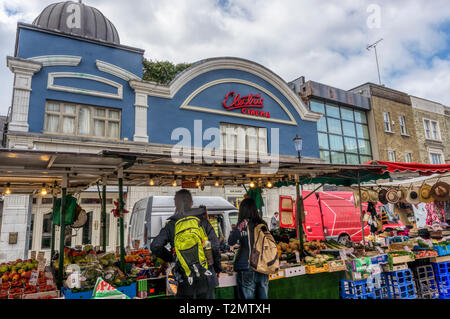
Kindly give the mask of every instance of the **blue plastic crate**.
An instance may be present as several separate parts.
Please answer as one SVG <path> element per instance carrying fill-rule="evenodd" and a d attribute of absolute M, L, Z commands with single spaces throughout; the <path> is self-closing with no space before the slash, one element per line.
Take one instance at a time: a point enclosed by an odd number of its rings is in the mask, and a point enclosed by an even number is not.
<path fill-rule="evenodd" d="M 381 255 L 375 256 L 371 258 L 371 263 L 374 264 L 384 264 L 388 263 L 388 254 L 383 254 Z"/>
<path fill-rule="evenodd" d="M 416 291 L 414 282 L 414 278 L 411 272 L 408 268 L 407 270 L 403 270 L 385 273 L 382 274 L 385 278 L 388 289 L 388 295 L 389 299 L 416 299 Z"/>
<path fill-rule="evenodd" d="M 92 299 L 93 294 L 93 290 L 83 292 L 79 292 L 75 293 L 65 287 L 63 287 L 61 288 L 61 292 L 65 297 L 65 299 Z"/>
<path fill-rule="evenodd" d="M 137 286 L 135 282 L 131 284 L 132 285 L 122 287 L 118 287 L 117 290 L 118 290 L 126 295 L 131 298 L 135 298 L 137 295 Z"/>
<path fill-rule="evenodd" d="M 340 295 L 342 299 L 373 299 L 373 294 L 369 287 L 367 280 L 358 281 L 354 281 L 343 279 L 340 282 Z"/>
<path fill-rule="evenodd" d="M 442 247 L 436 244 L 433 244 L 433 249 L 437 251 L 439 256 L 445 256 L 450 255 L 450 245 L 446 246 L 447 247 Z"/>
<path fill-rule="evenodd" d="M 442 262 L 440 263 L 432 263 L 433 269 L 436 277 L 443 277 L 450 276 L 450 262 Z"/>

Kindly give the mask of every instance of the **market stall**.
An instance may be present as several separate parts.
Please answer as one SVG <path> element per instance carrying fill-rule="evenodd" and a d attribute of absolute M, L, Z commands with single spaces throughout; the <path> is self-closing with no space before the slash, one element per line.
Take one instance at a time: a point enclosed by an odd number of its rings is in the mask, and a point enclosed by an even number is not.
<path fill-rule="evenodd" d="M 108 185 L 119 186 L 119 199 L 112 213 L 120 220 L 120 245 L 115 252 L 105 252 L 104 243 L 99 247 L 65 247 L 65 232 L 60 232 L 60 248 L 54 247 L 53 277 L 65 298 L 92 298 L 95 294 L 101 277 L 102 287 L 109 285 L 131 298 L 153 298 L 167 295 L 166 278 L 167 264 L 155 258 L 147 251 L 125 246 L 124 233 L 124 214 L 128 213 L 124 208 L 123 186 L 148 185 L 150 180 L 159 185 L 179 185 L 180 181 L 201 188 L 207 185 L 251 185 L 255 188 L 274 186 L 295 185 L 297 190 L 297 212 L 294 227 L 297 231 L 296 236 L 279 239 L 278 244 L 281 270 L 270 278 L 271 298 L 314 298 L 321 296 L 325 298 L 393 298 L 406 296 L 389 290 L 396 285 L 398 272 L 409 279 L 406 286 L 395 286 L 400 290 L 405 288 L 409 298 L 417 293 L 411 294 L 413 276 L 408 264 L 424 258 L 431 258 L 435 261 L 431 267 L 435 275 L 446 276 L 444 269 L 449 247 L 445 238 L 439 242 L 395 236 L 363 237 L 367 241 L 360 244 L 351 243 L 346 247 L 334 242 L 304 242 L 302 223 L 302 199 L 299 185 L 310 184 L 321 185 L 326 184 L 350 186 L 359 185 L 355 190 L 355 202 L 361 209 L 366 194 L 368 182 L 388 179 L 390 175 L 386 165 L 332 165 L 308 163 L 299 163 L 294 159 L 281 159 L 277 170 L 270 174 L 262 170 L 267 164 L 252 162 L 246 157 L 245 164 L 225 163 L 214 160 L 196 162 L 194 153 L 174 161 L 170 154 L 140 153 L 105 151 L 100 154 L 58 153 L 36 151 L 0 150 L 0 157 L 6 164 L 5 168 L 0 168 L 0 182 L 5 182 L 4 191 L 27 194 L 33 194 L 46 183 L 61 200 L 54 208 L 54 215 L 59 217 L 61 229 L 75 221 L 66 222 L 66 218 L 80 216 L 71 214 L 71 196 L 91 186 L 98 185 L 99 195 L 101 199 L 100 183 L 103 189 Z M 221 287 L 216 290 L 219 298 L 231 297 L 234 289 L 233 274 L 230 268 L 230 256 L 225 254 L 224 261 L 231 275 L 221 274 Z M 429 189 L 436 197 L 447 189 L 442 183 L 442 188 Z M 8 273 L 8 296 L 15 296 L 15 291 L 11 292 L 10 273 Z M 75 265 L 81 274 L 77 279 L 70 276 L 77 274 L 69 268 Z M 21 281 L 27 292 L 36 292 L 25 281 Z M 361 213 L 361 225 L 364 230 L 364 217 Z M 446 296 L 446 287 L 438 296 Z M 375 284 L 367 281 L 377 278 Z M 313 289 L 305 289 L 301 287 L 316 287 Z M 82 207 L 74 212 L 82 212 Z M 6 272 L 14 271 L 7 267 Z M 106 211 L 102 205 L 102 214 Z"/>

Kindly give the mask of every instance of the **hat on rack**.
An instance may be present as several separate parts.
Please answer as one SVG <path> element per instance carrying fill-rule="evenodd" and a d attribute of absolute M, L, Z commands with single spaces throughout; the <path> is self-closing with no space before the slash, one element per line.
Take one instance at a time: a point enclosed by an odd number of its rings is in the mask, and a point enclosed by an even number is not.
<path fill-rule="evenodd" d="M 402 194 L 400 190 L 392 188 L 388 192 L 387 190 L 386 199 L 387 201 L 392 204 L 395 204 L 399 202 L 401 198 Z"/>
<path fill-rule="evenodd" d="M 401 186 L 400 186 L 399 190 L 401 193 L 401 195 L 400 202 L 405 203 L 407 203 L 408 190 L 405 187 Z"/>
<path fill-rule="evenodd" d="M 406 201 L 411 204 L 419 204 L 420 202 L 419 196 L 419 192 L 420 188 L 418 187 L 412 187 L 412 188 L 408 190 L 407 194 Z"/>
<path fill-rule="evenodd" d="M 419 198 L 420 202 L 426 203 L 430 203 L 434 201 L 434 199 L 431 191 L 432 189 L 431 185 L 425 184 L 421 186 L 419 192 Z"/>
<path fill-rule="evenodd" d="M 377 192 L 373 190 L 370 190 L 368 191 L 369 195 L 369 202 L 376 203 L 378 203 L 378 194 Z"/>
<path fill-rule="evenodd" d="M 388 204 L 388 202 L 386 198 L 387 192 L 387 190 L 385 189 L 381 189 L 383 190 L 380 190 L 378 194 L 378 198 L 379 202 L 380 202 L 384 205 Z"/>
<path fill-rule="evenodd" d="M 353 197 L 352 197 L 355 207 L 355 208 L 360 206 L 360 198 L 357 190 L 354 189 L 353 193 Z"/>
<path fill-rule="evenodd" d="M 369 192 L 365 190 L 361 190 L 361 201 L 362 203 L 366 203 L 370 201 L 370 197 Z"/>
<path fill-rule="evenodd" d="M 438 182 L 432 187 L 431 192 L 432 195 L 435 200 L 441 201 L 445 201 L 450 200 L 450 185 L 444 182 Z"/>

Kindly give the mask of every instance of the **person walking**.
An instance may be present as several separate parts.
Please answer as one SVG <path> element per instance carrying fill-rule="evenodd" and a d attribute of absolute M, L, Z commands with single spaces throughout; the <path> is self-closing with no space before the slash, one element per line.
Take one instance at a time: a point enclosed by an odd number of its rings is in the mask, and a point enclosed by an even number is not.
<path fill-rule="evenodd" d="M 238 221 L 237 225 L 230 235 L 228 242 L 229 246 L 240 245 L 234 264 L 234 269 L 237 273 L 237 295 L 238 299 L 268 299 L 268 293 L 269 275 L 264 274 L 253 271 L 249 264 L 249 259 L 254 240 L 254 230 L 257 225 L 264 224 L 266 228 L 268 228 L 265 222 L 258 213 L 257 207 L 253 199 L 247 198 L 240 204 Z"/>
<path fill-rule="evenodd" d="M 176 210 L 174 215 L 169 218 L 166 225 L 152 242 L 150 248 L 153 254 L 167 262 L 176 262 L 173 270 L 174 276 L 177 280 L 177 287 L 176 298 L 181 299 L 215 299 L 214 291 L 218 284 L 218 279 L 217 274 L 222 273 L 219 248 L 219 241 L 213 227 L 206 217 L 206 207 L 201 207 L 198 209 L 192 209 L 193 201 L 191 193 L 184 189 L 177 192 L 174 198 Z M 205 247 L 204 251 L 204 255 L 199 253 L 199 249 L 196 247 L 195 253 L 201 256 L 206 256 L 207 261 L 207 270 L 199 277 L 197 270 L 202 268 L 201 265 L 194 265 L 195 275 L 189 276 L 186 272 L 187 265 L 185 261 L 181 261 L 178 257 L 183 255 L 175 254 L 175 250 L 176 244 L 175 239 L 177 222 L 183 219 L 198 222 L 193 226 L 201 227 L 207 237 L 210 247 Z M 170 251 L 165 247 L 170 244 Z M 179 246 L 184 243 L 178 243 Z"/>
<path fill-rule="evenodd" d="M 275 212 L 273 217 L 271 219 L 271 231 L 273 231 L 277 229 L 279 229 L 280 225 L 279 217 L 279 213 L 277 212 Z"/>

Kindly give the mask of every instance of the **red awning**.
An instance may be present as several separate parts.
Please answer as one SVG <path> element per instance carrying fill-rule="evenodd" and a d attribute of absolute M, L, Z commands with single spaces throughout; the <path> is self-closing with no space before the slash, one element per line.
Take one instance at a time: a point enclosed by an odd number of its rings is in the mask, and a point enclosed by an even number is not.
<path fill-rule="evenodd" d="M 407 172 L 405 171 L 413 172 L 417 172 L 421 175 L 429 175 L 433 174 L 450 172 L 450 164 L 445 164 L 437 165 L 417 163 L 400 163 L 380 161 L 371 161 L 365 164 L 368 165 L 380 165 L 388 167 L 382 171 L 391 173 L 396 172 Z"/>

